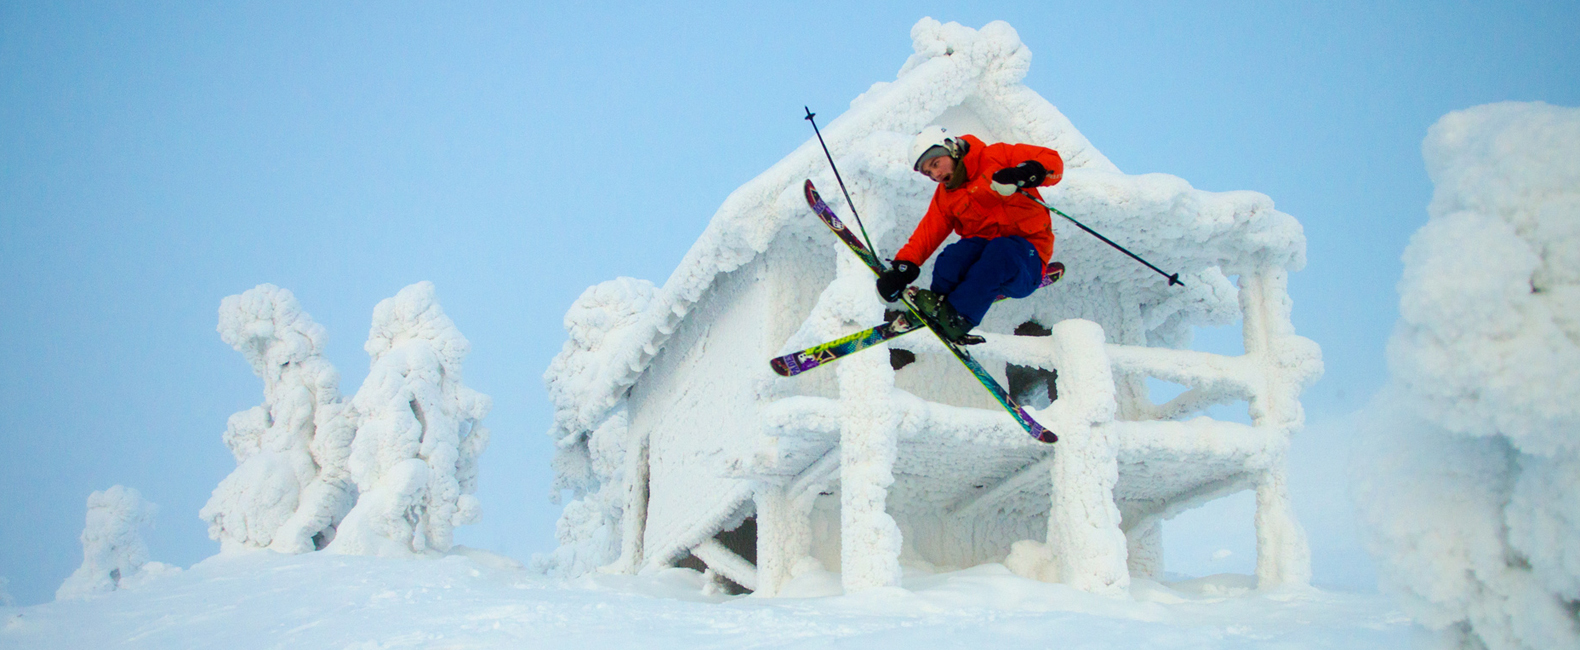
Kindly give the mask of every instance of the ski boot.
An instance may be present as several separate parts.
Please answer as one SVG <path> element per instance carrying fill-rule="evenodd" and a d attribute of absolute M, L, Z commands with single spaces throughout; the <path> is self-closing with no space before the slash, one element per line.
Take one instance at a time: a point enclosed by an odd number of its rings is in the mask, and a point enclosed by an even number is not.
<path fill-rule="evenodd" d="M 972 345 L 986 342 L 983 337 L 968 334 L 975 325 L 957 312 L 942 295 L 923 289 L 914 289 L 908 293 L 919 312 L 936 326 L 945 339 L 957 345 Z"/>

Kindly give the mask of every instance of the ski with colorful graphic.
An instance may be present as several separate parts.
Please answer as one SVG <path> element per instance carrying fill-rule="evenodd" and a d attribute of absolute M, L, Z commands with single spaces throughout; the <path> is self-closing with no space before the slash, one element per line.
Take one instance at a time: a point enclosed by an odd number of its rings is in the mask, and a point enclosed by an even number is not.
<path fill-rule="evenodd" d="M 926 324 L 919 318 L 909 313 L 902 313 L 895 319 L 878 326 L 864 330 L 797 352 L 772 359 L 770 363 L 775 372 L 782 376 L 793 376 L 879 344 L 910 332 L 925 328 Z"/>
<path fill-rule="evenodd" d="M 911 332 L 926 328 L 925 324 L 909 313 L 905 313 L 895 320 L 796 352 L 772 359 L 770 363 L 776 373 L 782 376 L 793 376 L 814 368 L 819 367 Z M 1049 266 L 1038 289 L 1056 283 L 1063 276 L 1064 268 L 1063 263 L 1055 262 Z M 1008 299 L 1000 295 L 994 302 Z"/>
<path fill-rule="evenodd" d="M 901 300 L 908 310 L 911 317 L 921 320 L 938 335 L 940 340 L 967 368 L 1001 405 L 1028 433 L 1041 442 L 1052 443 L 1057 442 L 1057 435 L 1038 424 L 1008 393 L 964 348 L 949 341 L 940 332 L 936 324 L 925 318 L 917 309 L 912 299 L 916 288 L 908 288 Z M 822 221 L 876 274 L 881 274 L 886 267 L 878 257 L 840 221 L 818 194 L 812 182 L 807 179 L 804 189 L 808 204 Z"/>

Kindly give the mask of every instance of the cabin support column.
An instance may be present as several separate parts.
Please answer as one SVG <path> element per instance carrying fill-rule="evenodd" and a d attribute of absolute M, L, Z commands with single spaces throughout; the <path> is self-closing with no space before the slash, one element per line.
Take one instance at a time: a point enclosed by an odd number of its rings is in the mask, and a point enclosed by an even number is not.
<path fill-rule="evenodd" d="M 891 403 L 895 372 L 881 349 L 843 359 L 837 366 L 841 408 L 840 478 L 841 514 L 841 582 L 846 593 L 880 587 L 900 586 L 901 531 L 886 509 L 888 489 L 894 482 L 892 471 L 897 457 L 898 437 L 898 416 Z"/>
<path fill-rule="evenodd" d="M 1275 468 L 1263 473 L 1256 488 L 1257 578 L 1258 588 L 1264 588 L 1289 585 L 1302 586 L 1308 585 L 1311 577 L 1310 552 L 1303 529 L 1295 517 L 1290 504 L 1284 463 L 1280 460 Z"/>
<path fill-rule="evenodd" d="M 755 494 L 758 523 L 757 559 L 759 588 L 755 592 L 756 596 L 775 597 L 796 574 L 796 567 L 804 560 L 811 558 L 813 536 L 811 516 L 816 499 L 837 479 L 840 465 L 840 450 L 834 447 L 786 485 L 762 484 Z"/>
<path fill-rule="evenodd" d="M 1240 301 L 1244 319 L 1244 342 L 1247 356 L 1254 359 L 1263 376 L 1250 401 L 1250 415 L 1254 425 L 1282 438 L 1286 450 L 1290 436 L 1303 426 L 1304 416 L 1299 396 L 1303 388 L 1322 374 L 1320 353 L 1313 342 L 1295 335 L 1290 315 L 1292 305 L 1287 293 L 1287 271 L 1280 268 L 1266 268 L 1240 276 Z M 1259 588 L 1286 585 L 1308 585 L 1311 576 L 1309 547 L 1303 530 L 1293 512 L 1287 488 L 1287 464 L 1283 453 L 1279 453 L 1258 478 L 1256 490 L 1257 572 Z"/>
<path fill-rule="evenodd" d="M 1163 573 L 1165 565 L 1161 521 L 1154 520 L 1134 527 L 1126 533 L 1127 547 L 1127 567 L 1131 578 L 1158 579 Z"/>
<path fill-rule="evenodd" d="M 1068 320 L 1055 325 L 1050 340 L 1061 366 L 1059 374 L 1060 417 L 1053 423 L 1060 438 L 1055 445 L 1051 466 L 1052 494 L 1048 542 L 1061 582 L 1089 592 L 1117 595 L 1128 590 L 1127 545 L 1113 491 L 1119 477 L 1112 425 L 1118 407 L 1113 374 L 1105 350 L 1105 339 L 1102 327 L 1089 321 Z"/>
<path fill-rule="evenodd" d="M 797 514 L 785 494 L 785 488 L 778 486 L 761 486 L 754 497 L 758 528 L 757 555 L 758 588 L 753 595 L 768 597 L 775 596 L 790 578 L 790 570 L 798 553 L 795 547 L 806 546 L 802 539 L 809 539 L 810 530 L 806 522 L 796 522 Z M 798 554 L 806 554 L 804 549 Z"/>
<path fill-rule="evenodd" d="M 626 455 L 624 472 L 625 495 L 621 526 L 621 554 L 614 562 L 600 568 L 600 572 L 635 575 L 643 563 L 643 540 L 645 533 L 649 492 L 649 450 L 647 436 L 635 433 L 629 433 L 630 448 Z"/>

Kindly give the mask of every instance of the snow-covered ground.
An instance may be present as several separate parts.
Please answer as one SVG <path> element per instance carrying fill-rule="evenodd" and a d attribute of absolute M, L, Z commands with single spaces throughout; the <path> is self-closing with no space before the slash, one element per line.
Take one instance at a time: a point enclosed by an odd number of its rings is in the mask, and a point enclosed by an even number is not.
<path fill-rule="evenodd" d="M 710 647 L 971 648 L 1401 648 L 1411 635 L 1409 622 L 1386 597 L 1310 590 L 1262 593 L 1247 589 L 1249 576 L 1225 575 L 1169 584 L 1136 580 L 1127 599 L 1108 598 L 1018 577 L 996 563 L 944 574 L 907 573 L 903 588 L 879 589 L 841 597 L 837 575 L 816 573 L 799 577 L 779 599 L 704 593 L 702 575 L 688 569 L 673 569 L 651 576 L 592 575 L 569 581 L 550 579 L 516 567 L 498 555 L 462 550 L 436 561 L 322 554 L 283 555 L 268 551 L 214 557 L 181 572 L 162 575 L 136 588 L 24 608 L 0 607 L 0 648 L 331 648 L 338 649 L 443 648 L 706 648 Z"/>

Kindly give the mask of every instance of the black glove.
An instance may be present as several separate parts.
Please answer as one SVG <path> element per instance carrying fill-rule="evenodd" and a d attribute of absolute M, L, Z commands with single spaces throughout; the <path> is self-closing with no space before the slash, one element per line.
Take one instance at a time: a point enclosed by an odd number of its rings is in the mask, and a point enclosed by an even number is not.
<path fill-rule="evenodd" d="M 917 265 L 904 261 L 896 261 L 890 269 L 879 275 L 876 282 L 877 291 L 881 298 L 887 302 L 892 302 L 897 299 L 905 288 L 919 277 L 920 270 Z"/>
<path fill-rule="evenodd" d="M 1042 164 L 1034 160 L 1028 160 L 1014 167 L 1005 168 L 993 173 L 991 187 L 1002 195 L 1007 196 L 1014 194 L 1019 188 L 1036 187 L 1042 183 L 1046 175 L 1046 170 Z"/>

